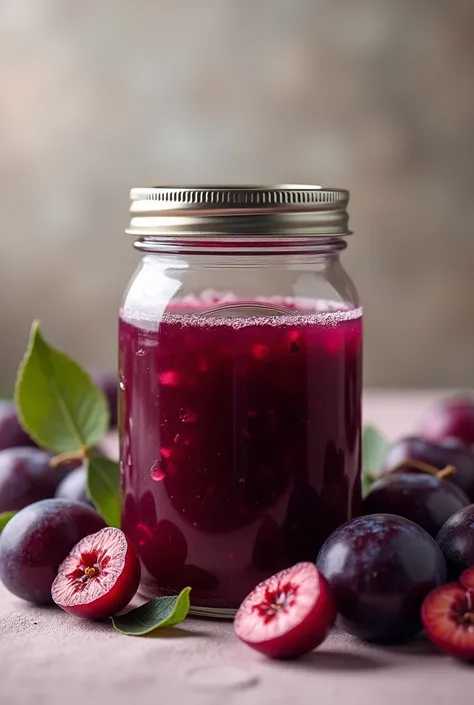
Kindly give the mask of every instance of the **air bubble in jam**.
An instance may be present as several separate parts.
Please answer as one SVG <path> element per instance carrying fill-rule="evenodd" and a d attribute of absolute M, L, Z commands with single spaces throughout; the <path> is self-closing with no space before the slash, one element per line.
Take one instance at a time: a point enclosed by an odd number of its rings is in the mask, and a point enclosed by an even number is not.
<path fill-rule="evenodd" d="M 181 409 L 180 416 L 182 423 L 186 424 L 190 424 L 196 422 L 197 418 L 197 413 L 189 408 L 184 408 L 186 409 Z"/>
<path fill-rule="evenodd" d="M 160 461 L 155 461 L 151 468 L 150 473 L 151 478 L 156 482 L 161 482 L 166 479 L 167 475 L 162 466 Z"/>

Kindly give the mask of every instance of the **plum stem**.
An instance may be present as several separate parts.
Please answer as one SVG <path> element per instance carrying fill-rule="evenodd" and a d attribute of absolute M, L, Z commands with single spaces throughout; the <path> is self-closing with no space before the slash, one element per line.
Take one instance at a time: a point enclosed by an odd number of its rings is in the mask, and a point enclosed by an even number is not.
<path fill-rule="evenodd" d="M 455 466 L 449 465 L 442 469 L 431 465 L 420 460 L 412 459 L 409 458 L 402 461 L 391 469 L 390 472 L 394 472 L 400 469 L 407 468 L 413 468 L 422 472 L 433 475 L 441 479 L 453 475 L 456 471 Z"/>
<path fill-rule="evenodd" d="M 436 472 L 436 477 L 440 478 L 438 479 L 443 479 L 451 476 L 456 473 L 456 469 L 453 465 L 448 465 L 437 473 Z"/>

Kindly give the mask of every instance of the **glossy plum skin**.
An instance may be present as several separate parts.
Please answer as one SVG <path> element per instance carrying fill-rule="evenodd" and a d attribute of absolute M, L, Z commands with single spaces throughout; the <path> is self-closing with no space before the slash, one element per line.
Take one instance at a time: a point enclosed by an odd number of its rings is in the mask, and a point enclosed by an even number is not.
<path fill-rule="evenodd" d="M 53 497 L 57 487 L 67 474 L 67 468 L 61 466 L 54 468 L 49 466 L 50 455 L 38 448 L 28 447 L 20 447 L 0 450 L 0 512 L 17 511 L 36 501 Z"/>
<path fill-rule="evenodd" d="M 446 581 L 446 569 L 443 557 L 436 543 L 422 528 L 406 519 L 388 514 L 377 514 L 356 519 L 340 527 L 327 539 L 318 556 L 317 565 L 328 581 L 334 595 L 339 615 L 338 623 L 341 628 L 362 639 L 384 643 L 394 643 L 406 641 L 421 630 L 420 608 L 424 598 L 432 590 Z"/>
<path fill-rule="evenodd" d="M 4 400 L 0 400 L 0 450 L 15 447 L 36 446 L 34 442 L 27 434 L 20 425 L 15 407 L 12 401 Z"/>
<path fill-rule="evenodd" d="M 457 580 L 463 571 L 474 565 L 474 505 L 471 505 L 458 512 L 449 519 L 440 530 L 436 540 L 444 556 L 447 565 L 448 575 L 450 579 Z"/>
<path fill-rule="evenodd" d="M 39 604 L 52 603 L 51 588 L 59 567 L 76 543 L 89 534 L 95 533 L 106 526 L 103 519 L 92 509 L 82 504 L 70 502 L 60 499 L 46 499 L 24 508 L 9 521 L 0 536 L 0 578 L 6 588 L 15 595 L 27 601 Z"/>
<path fill-rule="evenodd" d="M 397 472 L 384 476 L 373 484 L 368 494 L 363 501 L 362 513 L 367 515 L 372 514 L 385 513 L 398 515 L 410 520 L 419 525 L 435 539 L 443 525 L 451 516 L 461 509 L 469 505 L 470 501 L 461 489 L 443 479 L 429 474 Z"/>
<path fill-rule="evenodd" d="M 70 501 L 82 503 L 93 507 L 93 505 L 87 493 L 87 474 L 85 466 L 80 466 L 69 473 L 62 481 L 57 488 L 55 496 Z"/>
<path fill-rule="evenodd" d="M 118 418 L 118 372 L 98 372 L 93 374 L 93 380 L 102 390 L 107 398 L 110 415 L 110 428 L 117 428 Z"/>
<path fill-rule="evenodd" d="M 450 476 L 446 480 L 461 488 L 470 500 L 474 502 L 474 453 L 468 448 L 437 445 L 419 437 L 413 436 L 402 438 L 390 447 L 384 461 L 384 468 L 389 471 L 404 461 L 413 460 L 421 461 L 441 470 L 450 465 L 454 466 L 455 472 Z"/>
<path fill-rule="evenodd" d="M 459 439 L 466 445 L 474 445 L 474 396 L 458 396 L 441 400 L 428 411 L 421 424 L 420 432 L 423 437 L 433 442 L 438 443 L 442 442 L 446 437 L 454 437 Z"/>
<path fill-rule="evenodd" d="M 454 449 L 460 449 L 464 450 L 469 449 L 470 446 L 466 444 L 458 438 L 452 436 L 448 436 L 444 438 L 439 442 L 442 447 Z"/>

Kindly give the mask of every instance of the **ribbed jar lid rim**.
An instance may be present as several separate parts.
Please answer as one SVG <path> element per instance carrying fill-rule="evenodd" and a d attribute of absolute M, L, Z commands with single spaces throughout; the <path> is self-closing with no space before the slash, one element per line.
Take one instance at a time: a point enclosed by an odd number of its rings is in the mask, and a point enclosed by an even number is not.
<path fill-rule="evenodd" d="M 343 236 L 349 234 L 347 206 L 350 194 L 346 189 L 306 185 L 238 186 L 169 186 L 133 188 L 130 193 L 131 203 L 130 209 L 131 220 L 126 232 L 138 237 L 159 237 L 168 236 L 200 238 L 215 237 L 232 237 L 240 235 L 271 236 Z"/>

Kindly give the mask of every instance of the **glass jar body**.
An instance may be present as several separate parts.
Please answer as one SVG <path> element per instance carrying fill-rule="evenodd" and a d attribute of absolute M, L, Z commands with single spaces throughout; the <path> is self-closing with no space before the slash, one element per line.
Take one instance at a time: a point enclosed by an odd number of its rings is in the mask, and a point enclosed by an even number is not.
<path fill-rule="evenodd" d="M 360 498 L 361 373 L 361 309 L 354 289 L 339 260 L 339 253 L 330 246 L 308 254 L 217 253 L 207 254 L 145 254 L 125 295 L 119 320 L 121 462 L 124 496 L 123 528 L 135 546 L 143 566 L 142 593 L 147 597 L 176 591 L 191 585 L 194 610 L 203 614 L 229 615 L 257 583 L 279 570 L 302 560 L 315 560 L 321 544 L 334 529 L 358 513 Z"/>

